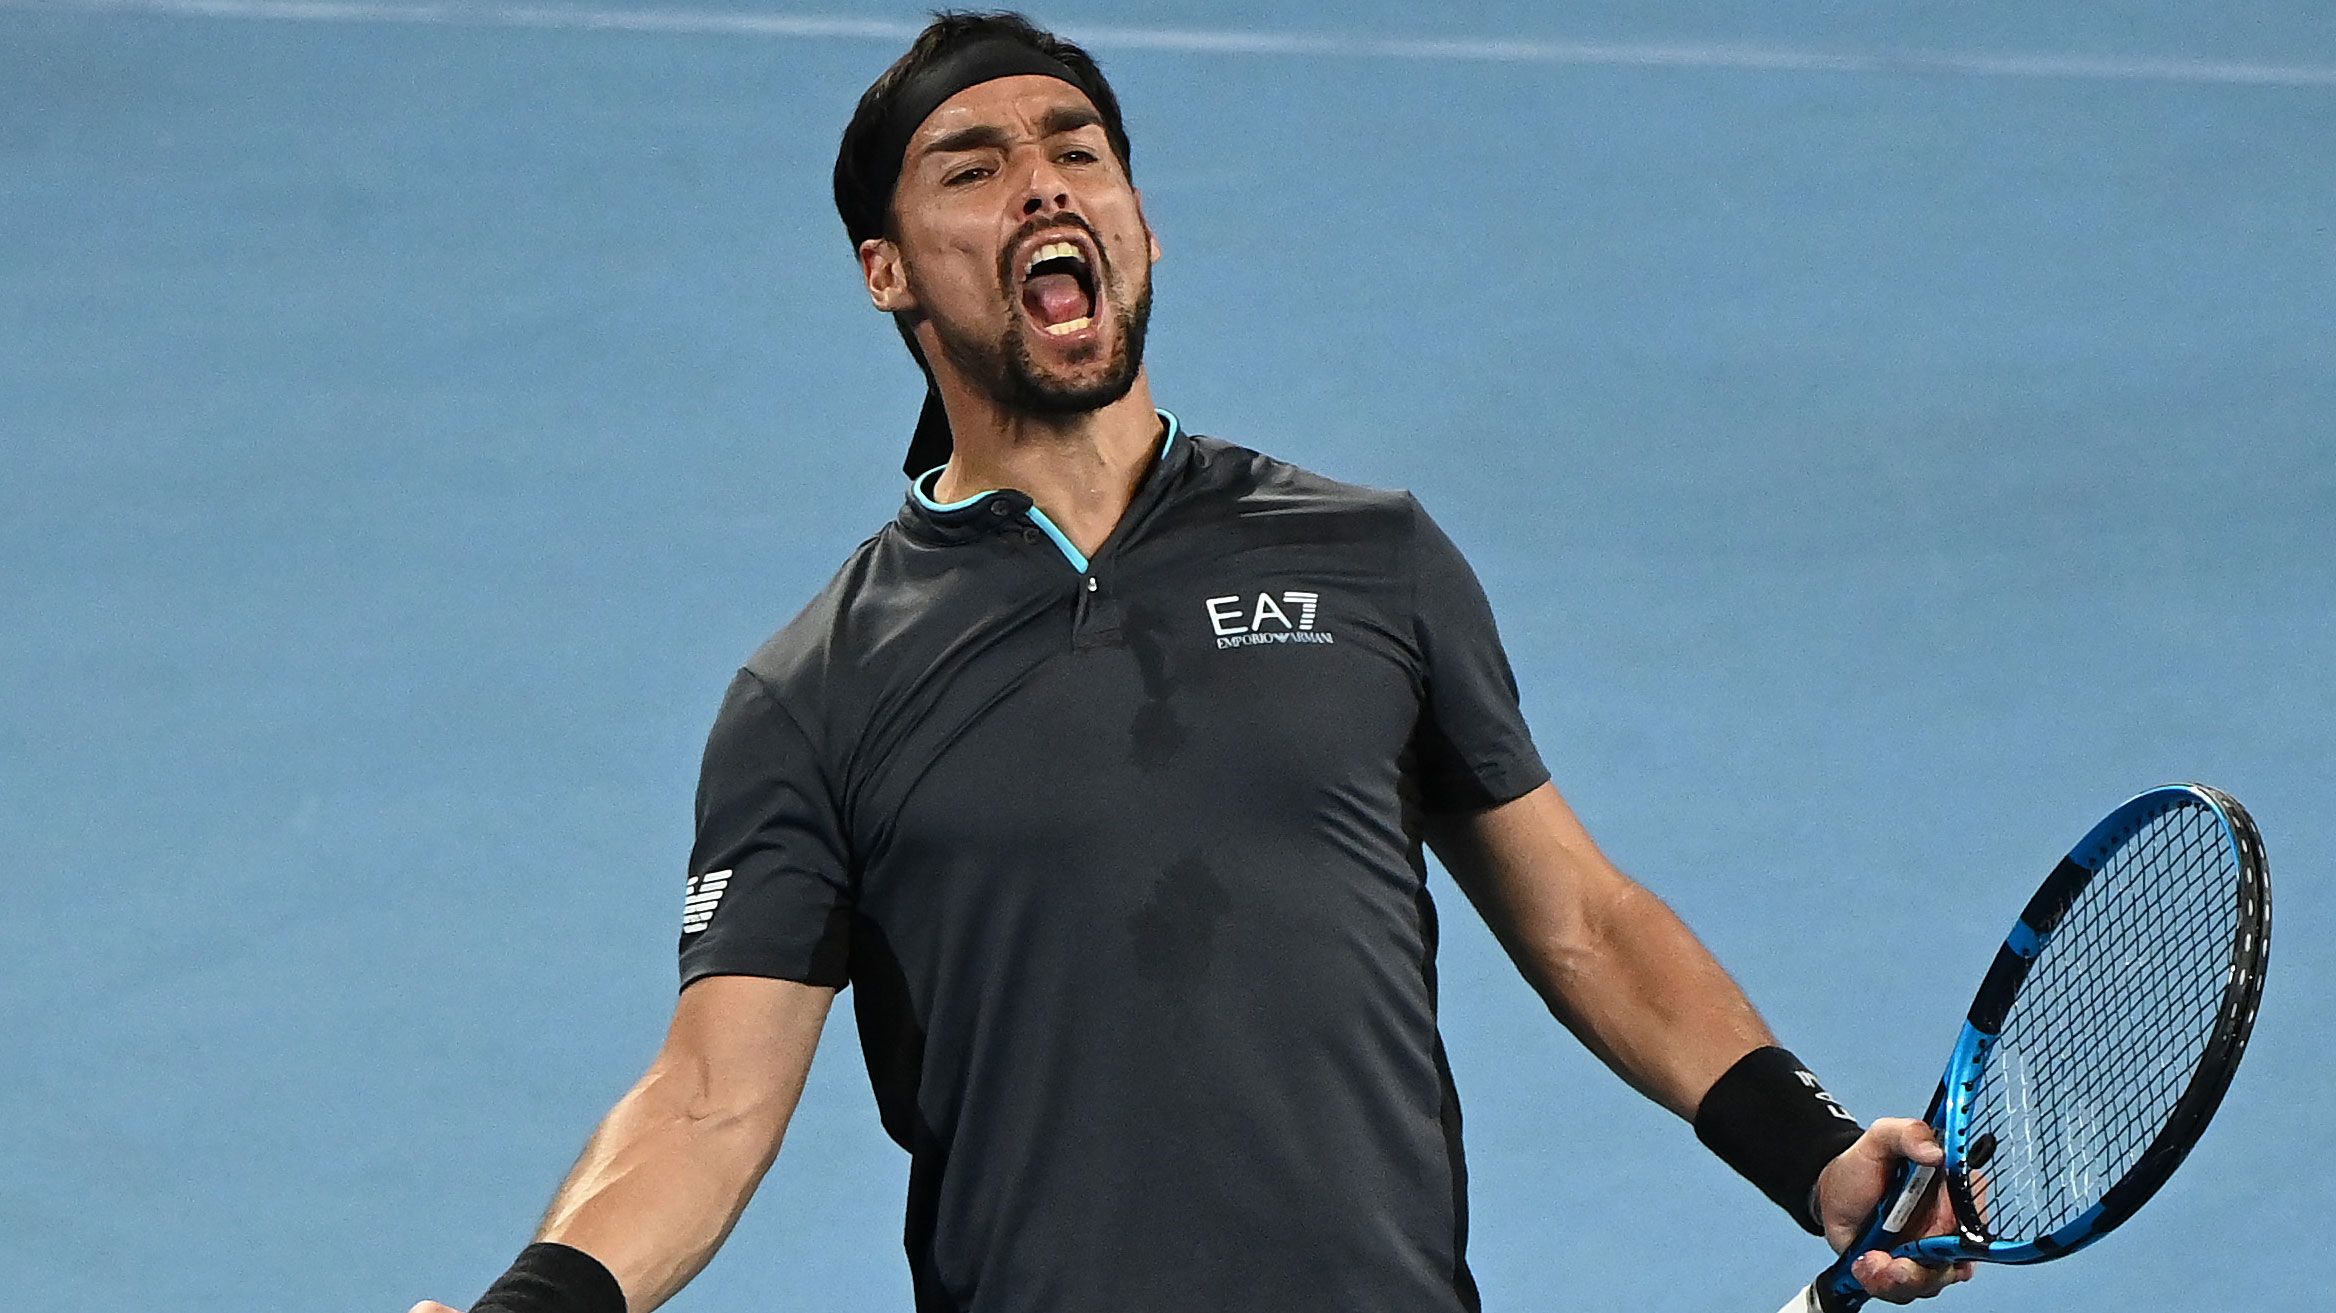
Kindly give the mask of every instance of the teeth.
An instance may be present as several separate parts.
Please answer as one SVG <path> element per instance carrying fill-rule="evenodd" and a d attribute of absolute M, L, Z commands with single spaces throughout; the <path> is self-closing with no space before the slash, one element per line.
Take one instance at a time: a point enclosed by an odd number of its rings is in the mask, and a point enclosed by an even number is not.
<path fill-rule="evenodd" d="M 1025 266 L 1025 275 L 1042 263 L 1051 259 L 1066 258 L 1077 260 L 1085 264 L 1078 247 L 1068 242 L 1053 242 L 1042 247 L 1032 254 Z"/>
<path fill-rule="evenodd" d="M 1072 320 L 1046 326 L 1044 331 L 1055 336 L 1065 336 L 1082 330 L 1090 326 L 1092 322 L 1091 317 L 1083 316 Z"/>

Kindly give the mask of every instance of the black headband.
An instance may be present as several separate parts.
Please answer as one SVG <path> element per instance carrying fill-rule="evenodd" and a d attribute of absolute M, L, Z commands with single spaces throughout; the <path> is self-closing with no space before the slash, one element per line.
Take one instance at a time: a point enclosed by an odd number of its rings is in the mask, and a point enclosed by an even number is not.
<path fill-rule="evenodd" d="M 1017 39 L 1002 36 L 979 39 L 947 54 L 908 79 L 896 92 L 885 116 L 870 129 L 851 133 L 837 172 L 837 200 L 856 241 L 879 230 L 905 164 L 907 145 L 928 117 L 953 96 L 973 86 L 1010 76 L 1035 75 L 1058 79 L 1078 89 L 1110 114 L 1095 90 L 1068 65 Z M 941 400 L 928 381 L 928 389 L 903 467 L 911 478 L 948 461 L 952 450 L 950 431 Z"/>
<path fill-rule="evenodd" d="M 865 182 L 871 199 L 888 203 L 904 167 L 906 148 L 919 127 L 946 101 L 970 87 L 1009 76 L 1034 75 L 1055 78 L 1086 92 L 1087 86 L 1068 65 L 1020 41 L 1002 36 L 975 41 L 947 54 L 903 83 L 875 135 Z"/>

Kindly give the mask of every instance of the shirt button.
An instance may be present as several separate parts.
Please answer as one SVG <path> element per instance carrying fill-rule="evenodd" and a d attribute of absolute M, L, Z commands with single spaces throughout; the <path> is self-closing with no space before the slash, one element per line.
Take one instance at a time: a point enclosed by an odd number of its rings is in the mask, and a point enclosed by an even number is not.
<path fill-rule="evenodd" d="M 1040 540 L 1040 532 L 1034 528 L 1026 528 L 1021 531 L 1022 540 L 1027 544 L 1036 545 Z"/>
<path fill-rule="evenodd" d="M 1090 575 L 1085 582 L 1087 591 L 1091 593 L 1097 591 L 1098 585 L 1098 580 Z"/>
<path fill-rule="evenodd" d="M 989 508 L 991 515 L 1004 518 L 1012 513 L 1012 507 L 1002 499 L 992 500 Z"/>

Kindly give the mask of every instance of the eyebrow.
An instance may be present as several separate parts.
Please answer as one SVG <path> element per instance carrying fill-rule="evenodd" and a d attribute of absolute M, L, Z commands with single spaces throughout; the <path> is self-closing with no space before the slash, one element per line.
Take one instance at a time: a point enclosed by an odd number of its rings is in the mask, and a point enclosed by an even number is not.
<path fill-rule="evenodd" d="M 1081 105 L 1060 105 L 1047 112 L 1041 121 L 1042 132 L 1048 136 L 1062 135 L 1087 127 L 1102 127 L 1102 121 L 1098 113 L 1089 107 Z"/>
<path fill-rule="evenodd" d="M 933 140 L 925 146 L 923 153 L 928 155 L 958 152 L 989 148 L 1002 149 L 1008 145 L 1007 135 L 1002 128 L 986 125 L 979 125 L 958 130 Z"/>
<path fill-rule="evenodd" d="M 1000 127 L 985 124 L 967 127 L 934 139 L 923 148 L 921 154 L 930 155 L 985 149 L 1004 149 L 1011 143 L 1007 132 Z M 1083 128 L 1103 126 L 1098 112 L 1085 106 L 1061 105 L 1047 111 L 1039 121 L 1040 134 L 1049 137 L 1063 135 Z"/>

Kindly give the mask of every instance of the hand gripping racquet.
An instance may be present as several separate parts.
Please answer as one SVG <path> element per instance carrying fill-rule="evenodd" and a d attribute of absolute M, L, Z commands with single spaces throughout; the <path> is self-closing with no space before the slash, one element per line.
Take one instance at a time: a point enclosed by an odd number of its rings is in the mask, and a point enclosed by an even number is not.
<path fill-rule="evenodd" d="M 2069 852 L 2028 903 L 1985 976 L 1926 1115 L 1945 1152 L 1941 1169 L 1904 1163 L 1863 1236 L 1779 1313 L 1851 1313 L 1872 1298 L 1850 1273 L 1854 1257 L 1874 1248 L 1939 1266 L 1964 1259 L 2022 1265 L 2063 1257 L 2111 1232 L 2157 1192 L 2196 1142 L 2228 1088 L 2253 1024 L 2267 961 L 2271 893 L 2263 848 L 2253 821 L 2234 798 L 2201 784 L 2152 789 L 2118 807 Z M 1908 1241 L 1901 1233 L 1942 1173 L 1957 1232 Z"/>

